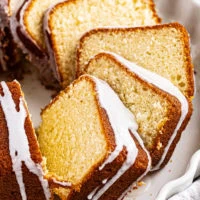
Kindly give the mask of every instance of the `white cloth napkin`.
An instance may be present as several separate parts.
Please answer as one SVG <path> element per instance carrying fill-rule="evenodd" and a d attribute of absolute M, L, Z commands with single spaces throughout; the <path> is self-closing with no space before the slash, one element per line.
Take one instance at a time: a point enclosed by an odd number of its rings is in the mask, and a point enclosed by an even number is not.
<path fill-rule="evenodd" d="M 190 187 L 183 191 L 179 193 L 168 199 L 169 200 L 200 200 L 200 178 L 194 182 L 193 183 Z"/>

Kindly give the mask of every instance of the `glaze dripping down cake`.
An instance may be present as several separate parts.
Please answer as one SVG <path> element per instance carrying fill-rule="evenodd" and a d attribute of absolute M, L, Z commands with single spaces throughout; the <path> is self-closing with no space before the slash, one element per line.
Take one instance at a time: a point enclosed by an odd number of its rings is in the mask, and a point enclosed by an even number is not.
<path fill-rule="evenodd" d="M 116 199 L 121 196 L 126 189 L 135 181 L 140 180 L 149 171 L 151 164 L 150 156 L 144 146 L 142 141 L 137 133 L 137 125 L 132 114 L 122 103 L 114 91 L 103 81 L 91 76 L 85 75 L 76 80 L 67 88 L 58 95 L 43 111 L 41 115 L 42 121 L 38 131 L 40 148 L 42 153 L 47 159 L 47 165 L 48 169 L 51 174 L 56 174 L 74 185 L 75 189 L 67 192 L 63 198 L 63 190 L 57 189 L 55 192 L 64 199 Z"/>
<path fill-rule="evenodd" d="M 82 0 L 69 0 L 57 4 L 49 9 L 44 18 L 44 29 L 46 37 L 46 42 L 51 60 L 52 68 L 57 76 L 57 78 L 63 87 L 67 85 L 75 78 L 76 48 L 78 41 L 82 34 L 89 30 L 93 28 L 109 26 L 115 27 L 118 26 L 129 26 L 127 27 L 137 26 L 152 25 L 160 23 L 160 19 L 157 15 L 155 11 L 155 7 L 153 1 L 149 0 L 150 1 L 138 0 L 134 1 L 120 0 L 112 0 L 104 1 L 92 0 L 88 1 Z"/>
<path fill-rule="evenodd" d="M 55 175 L 48 174 L 45 161 L 41 154 L 36 136 L 26 104 L 18 81 L 8 82 L 9 83 L 1 82 L 0 85 L 0 153 L 1 157 L 0 168 L 0 193 L 1 199 L 8 200 L 16 199 L 17 200 L 46 200 L 53 199 L 52 190 L 56 188 L 62 188 L 66 190 L 72 187 L 70 183 L 62 181 Z"/>
<path fill-rule="evenodd" d="M 70 0 L 66 1 L 56 0 L 0 0 L 0 71 L 6 71 L 16 67 L 22 61 L 27 60 L 38 68 L 42 83 L 46 86 L 58 89 L 64 88 L 41 113 L 42 121 L 38 129 L 38 137 L 36 137 L 29 112 L 18 81 L 0 83 L 0 199 L 11 200 L 54 200 L 58 198 L 64 200 L 109 200 L 122 199 L 133 186 L 150 172 L 158 170 L 165 166 L 169 160 L 192 114 L 192 99 L 194 92 L 193 67 L 191 63 L 188 34 L 184 27 L 178 23 L 160 24 L 161 20 L 156 12 L 153 0 Z"/>
<path fill-rule="evenodd" d="M 16 81 L 6 83 L 1 81 L 0 88 L 0 148 L 1 161 L 0 164 L 0 193 L 1 199 L 8 200 L 14 199 L 16 200 L 27 199 L 34 200 L 36 199 L 41 200 L 50 199 L 51 195 L 49 187 L 48 180 L 43 177 L 45 172 L 44 164 L 45 164 L 39 149 L 38 143 L 32 125 L 20 86 Z"/>
<path fill-rule="evenodd" d="M 192 105 L 179 90 L 170 81 L 135 64 L 114 53 L 108 52 L 103 52 L 93 57 L 85 68 L 85 73 L 95 76 L 107 82 L 118 95 L 125 105 L 134 115 L 139 127 L 138 131 L 146 147 L 149 151 L 152 158 L 152 170 L 157 170 L 164 166 L 169 160 L 182 132 L 186 126 L 190 118 L 192 111 Z"/>

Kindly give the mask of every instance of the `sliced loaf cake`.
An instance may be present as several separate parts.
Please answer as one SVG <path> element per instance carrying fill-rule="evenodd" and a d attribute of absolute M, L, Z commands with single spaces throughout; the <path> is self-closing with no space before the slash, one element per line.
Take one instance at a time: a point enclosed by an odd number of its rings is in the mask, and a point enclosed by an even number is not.
<path fill-rule="evenodd" d="M 38 131 L 40 148 L 43 154 L 47 159 L 47 168 L 51 174 L 55 174 L 70 182 L 75 186 L 75 190 L 68 191 L 57 189 L 55 192 L 64 199 L 118 199 L 123 193 L 133 182 L 141 179 L 150 170 L 151 162 L 149 155 L 144 146 L 142 141 L 137 133 L 137 125 L 135 122 L 133 114 L 124 106 L 114 91 L 104 82 L 94 77 L 88 76 L 82 76 L 57 96 L 43 111 L 41 115 L 42 121 Z"/>
<path fill-rule="evenodd" d="M 138 131 L 152 157 L 152 170 L 157 170 L 164 166 L 169 160 L 181 134 L 188 122 L 192 112 L 192 107 L 185 97 L 170 81 L 135 64 L 130 62 L 118 55 L 113 53 L 104 52 L 97 55 L 91 59 L 85 69 L 85 73 L 87 73 L 97 77 L 107 82 L 116 92 L 125 105 L 134 115 L 139 127 Z"/>
<path fill-rule="evenodd" d="M 46 168 L 46 160 L 42 156 L 33 126 L 31 120 L 21 88 L 17 81 L 7 83 L 3 82 L 0 83 L 0 160 L 1 158 L 0 167 L 0 198 L 6 200 L 13 200 L 11 199 L 19 200 L 23 199 L 36 200 L 46 200 L 53 199 L 52 190 L 59 187 L 66 190 L 72 186 L 67 182 L 60 181 L 58 176 L 49 174 Z"/>
<path fill-rule="evenodd" d="M 27 41 L 28 39 L 30 44 L 31 42 L 33 46 L 37 46 L 34 48 L 38 48 L 38 51 L 42 51 L 41 52 L 42 55 L 46 50 L 44 38 L 43 33 L 43 20 L 44 14 L 47 9 L 53 5 L 59 3 L 57 2 L 61 2 L 61 0 L 42 0 L 44 1 L 38 0 L 28 0 L 21 10 L 19 14 L 22 20 L 21 22 L 21 26 L 22 26 L 25 32 L 25 37 L 26 35 Z M 35 52 L 33 51 L 32 53 L 34 54 Z"/>
<path fill-rule="evenodd" d="M 89 31 L 81 38 L 77 52 L 77 74 L 81 74 L 84 69 L 85 64 L 87 64 L 90 58 L 102 51 L 107 51 L 114 52 L 131 61 L 168 79 L 183 92 L 183 94 L 189 98 L 193 97 L 194 89 L 193 68 L 190 55 L 190 50 L 188 33 L 184 27 L 176 22 L 168 24 L 145 27 L 131 28 L 103 28 Z"/>
<path fill-rule="evenodd" d="M 152 0 L 147 1 L 141 0 L 132 1 L 128 0 L 114 0 L 104 1 L 92 0 L 88 1 L 82 0 L 69 0 L 58 4 L 47 12 L 44 18 L 44 27 L 45 31 L 48 50 L 51 60 L 52 67 L 56 74 L 57 74 L 57 78 L 63 86 L 68 85 L 75 77 L 75 68 L 76 52 L 76 48 L 78 41 L 82 34 L 89 30 L 93 28 L 100 27 L 110 26 L 114 27 L 119 26 L 137 26 L 158 24 L 160 20 L 155 11 L 154 4 Z"/>
<path fill-rule="evenodd" d="M 54 77 L 53 73 L 49 66 L 48 57 L 47 53 L 38 45 L 36 40 L 29 34 L 30 30 L 29 27 L 31 26 L 32 32 L 39 29 L 40 21 L 42 21 L 43 13 L 52 3 L 55 3 L 55 1 L 40 1 L 40 6 L 38 6 L 38 2 L 33 0 L 3 0 L 0 4 L 0 18 L 4 20 L 2 24 L 5 24 L 6 29 L 1 30 L 0 34 L 4 36 L 0 42 L 1 42 L 3 48 L 1 49 L 3 53 L 2 59 L 0 58 L 3 61 L 2 68 L 4 70 L 11 68 L 8 66 L 15 67 L 16 63 L 25 59 L 30 60 L 31 64 L 37 67 L 39 72 L 41 82 L 46 86 L 49 87 L 59 88 L 58 83 Z"/>
<path fill-rule="evenodd" d="M 49 187 L 48 180 L 43 177 L 47 170 L 43 167 L 45 163 L 40 152 L 38 144 L 36 137 L 30 118 L 23 96 L 19 83 L 15 81 L 7 83 L 1 81 L 0 88 L 0 153 L 1 157 L 0 170 L 0 193 L 1 199 L 8 200 L 14 199 L 19 200 L 24 199 L 28 199 L 32 200 L 37 199 L 42 200 L 49 199 L 51 195 Z"/>

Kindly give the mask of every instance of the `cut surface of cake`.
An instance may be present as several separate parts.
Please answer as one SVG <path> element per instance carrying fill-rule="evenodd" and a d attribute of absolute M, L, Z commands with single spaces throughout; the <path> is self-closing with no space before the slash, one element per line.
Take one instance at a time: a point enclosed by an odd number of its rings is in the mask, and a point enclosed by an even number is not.
<path fill-rule="evenodd" d="M 8 200 L 14 199 L 16 200 L 27 199 L 34 200 L 36 199 L 41 200 L 46 199 L 50 199 L 51 195 L 49 187 L 48 180 L 43 177 L 45 170 L 43 166 L 44 162 L 40 152 L 39 148 L 34 131 L 23 96 L 19 83 L 15 81 L 13 82 L 7 82 L 9 83 L 1 82 L 0 85 L 0 153 L 1 157 L 0 168 L 0 193 L 1 199 Z"/>
<path fill-rule="evenodd" d="M 51 6 L 61 1 L 62 0 L 42 0 L 44 1 L 38 0 L 29 0 L 23 7 L 20 12 L 20 15 L 22 19 L 23 23 L 21 24 L 27 35 L 27 40 L 31 40 L 29 41 L 34 44 L 31 44 L 37 46 L 39 52 L 40 49 L 41 53 L 45 51 L 46 51 L 44 38 L 43 33 L 43 25 L 42 27 L 43 21 L 43 17 L 46 10 Z"/>
<path fill-rule="evenodd" d="M 32 123 L 20 85 L 16 80 L 12 82 L 1 82 L 0 85 L 0 153 L 1 157 L 0 168 L 0 193 L 1 199 L 8 200 L 24 200 L 28 199 L 33 200 L 49 200 L 54 198 L 52 190 L 59 188 L 66 191 L 73 186 L 68 182 L 60 180 L 58 176 L 49 174 L 46 168 L 46 160 L 42 156 Z"/>
<path fill-rule="evenodd" d="M 81 38 L 77 52 L 77 74 L 80 74 L 84 69 L 85 64 L 87 64 L 90 58 L 102 51 L 107 51 L 117 53 L 126 59 L 158 74 L 168 79 L 183 92 L 183 94 L 189 98 L 193 97 L 194 91 L 193 66 L 191 62 L 189 40 L 188 34 L 184 27 L 177 23 L 166 24 L 146 27 L 130 28 L 103 28 L 89 31 Z"/>
<path fill-rule="evenodd" d="M 53 73 L 49 66 L 48 57 L 45 51 L 42 51 L 40 48 L 27 32 L 24 20 L 25 9 L 32 1 L 18 0 L 4 0 L 0 2 L 0 17 L 2 21 L 0 25 L 1 30 L 0 31 L 0 57 L 1 67 L 4 72 L 12 68 L 13 69 L 19 68 L 20 62 L 26 59 L 30 61 L 32 65 L 34 65 L 38 69 L 41 82 L 46 86 L 57 89 L 58 88 L 58 83 L 54 77 Z M 38 14 L 38 17 L 32 15 L 32 19 L 28 22 L 31 24 L 42 14 Z M 45 4 L 45 1 L 42 1 L 40 7 L 36 12 L 42 11 L 43 6 L 41 5 Z M 37 25 L 33 29 L 37 29 Z M 48 7 L 44 8 L 47 9 Z"/>
<path fill-rule="evenodd" d="M 139 180 L 149 171 L 151 164 L 150 156 L 145 148 L 141 139 L 137 133 L 137 125 L 132 114 L 122 103 L 114 91 L 103 81 L 91 76 L 85 75 L 76 80 L 67 88 L 58 95 L 43 111 L 41 115 L 42 121 L 38 131 L 40 148 L 43 154 L 47 159 L 47 168 L 51 174 L 56 174 L 74 185 L 75 189 L 65 193 L 65 191 L 57 189 L 56 193 L 64 199 L 116 199 L 121 196 L 126 189 L 135 181 Z"/>
<path fill-rule="evenodd" d="M 139 127 L 138 132 L 143 140 L 146 147 L 149 151 L 152 158 L 152 170 L 157 170 L 164 166 L 168 162 L 184 128 L 188 122 L 192 112 L 192 108 L 191 104 L 179 90 L 168 80 L 131 62 L 116 54 L 109 52 L 102 52 L 93 57 L 85 68 L 85 73 L 90 74 L 107 82 L 118 95 L 124 104 L 134 115 Z"/>
<path fill-rule="evenodd" d="M 134 1 L 126 0 L 101 1 L 93 0 L 89 1 L 83 0 L 70 0 L 63 2 L 56 5 L 47 12 L 44 18 L 44 28 L 47 47 L 51 59 L 52 68 L 57 75 L 57 79 L 60 81 L 63 86 L 65 86 L 72 82 L 75 77 L 75 68 L 76 52 L 76 48 L 78 41 L 82 34 L 89 30 L 93 28 L 100 27 L 110 26 L 114 27 L 119 26 L 141 26 L 149 24 L 150 25 L 158 24 L 160 20 L 155 11 L 155 7 L 153 1 L 149 0 L 150 1 L 138 0 Z"/>

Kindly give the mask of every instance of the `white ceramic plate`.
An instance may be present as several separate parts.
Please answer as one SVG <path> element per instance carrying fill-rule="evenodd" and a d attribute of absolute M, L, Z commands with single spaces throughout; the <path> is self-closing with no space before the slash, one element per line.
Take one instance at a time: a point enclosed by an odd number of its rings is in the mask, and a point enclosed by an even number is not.
<path fill-rule="evenodd" d="M 168 183 L 162 188 L 157 197 L 156 200 L 163 200 L 167 199 L 175 194 L 180 193 L 178 192 L 183 191 L 191 185 L 195 178 L 199 177 L 200 175 L 200 150 L 198 150 L 192 157 L 190 161 L 186 172 L 183 176 Z"/>
<path fill-rule="evenodd" d="M 191 2 L 193 0 L 157 0 L 159 9 L 162 14 L 161 15 L 165 19 L 164 21 L 168 22 L 172 19 L 173 20 L 179 21 L 186 25 L 192 36 L 192 44 L 193 42 L 192 50 L 194 53 L 194 58 L 196 74 L 196 84 L 197 88 L 196 93 L 194 100 L 194 111 L 190 122 L 185 131 L 183 132 L 182 137 L 170 161 L 165 168 L 158 172 L 152 175 L 147 176 L 143 181 L 145 182 L 145 185 L 141 186 L 127 195 L 126 200 L 155 200 L 156 197 L 161 188 L 168 182 L 177 178 L 184 174 L 188 163 L 191 157 L 200 147 L 200 52 L 197 51 L 200 47 L 197 42 L 199 37 L 199 45 L 200 43 L 200 15 L 196 17 L 197 11 L 197 5 Z M 35 127 L 38 127 L 40 120 L 40 113 L 41 109 L 50 102 L 53 91 L 47 90 L 40 84 L 36 75 L 32 67 L 33 73 L 31 74 L 27 74 L 24 80 L 20 82 L 22 86 L 29 108 L 29 110 L 32 115 L 33 122 Z M 4 77 L 0 76 L 0 80 L 4 80 Z"/>

